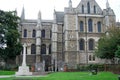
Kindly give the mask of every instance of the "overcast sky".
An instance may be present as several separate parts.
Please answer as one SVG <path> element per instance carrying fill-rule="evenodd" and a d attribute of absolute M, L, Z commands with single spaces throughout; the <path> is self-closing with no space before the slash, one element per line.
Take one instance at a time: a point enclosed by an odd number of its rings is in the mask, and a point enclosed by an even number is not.
<path fill-rule="evenodd" d="M 0 9 L 7 11 L 12 10 L 13 10 L 17 9 L 18 15 L 19 17 L 21 14 L 21 12 L 23 5 L 25 9 L 25 15 L 26 19 L 37 19 L 37 17 L 39 10 L 41 11 L 42 15 L 42 19 L 53 19 L 53 15 L 54 7 L 56 11 L 64 11 L 64 7 L 67 7 L 68 5 L 69 0 L 0 0 Z M 109 0 L 110 7 L 113 9 L 116 15 L 116 21 L 120 20 L 120 0 Z M 106 7 L 106 0 L 96 0 L 99 5 L 102 9 L 105 9 Z M 72 0 L 73 6 L 74 7 L 76 7 L 79 3 L 81 0 Z"/>

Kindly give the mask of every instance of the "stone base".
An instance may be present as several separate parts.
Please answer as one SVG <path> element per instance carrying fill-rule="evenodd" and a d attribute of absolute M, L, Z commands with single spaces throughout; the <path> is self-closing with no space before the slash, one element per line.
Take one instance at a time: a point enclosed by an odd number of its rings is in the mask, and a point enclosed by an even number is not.
<path fill-rule="evenodd" d="M 20 76 L 25 76 L 32 75 L 32 72 L 29 72 L 29 67 L 27 66 L 20 66 L 18 72 L 15 73 L 15 75 Z"/>

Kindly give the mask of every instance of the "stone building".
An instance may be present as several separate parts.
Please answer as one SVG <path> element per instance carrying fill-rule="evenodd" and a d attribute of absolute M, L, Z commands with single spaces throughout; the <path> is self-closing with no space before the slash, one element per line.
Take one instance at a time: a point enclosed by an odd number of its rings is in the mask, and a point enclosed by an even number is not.
<path fill-rule="evenodd" d="M 72 2 L 73 1 L 69 0 L 68 5 L 70 6 L 66 7 L 65 6 L 64 12 L 59 12 L 54 10 L 54 19 L 52 20 L 42 20 L 41 16 L 41 12 L 38 13 L 38 19 L 34 20 L 31 20 L 25 19 L 25 16 L 24 7 L 21 16 L 20 27 L 19 25 L 19 30 L 21 34 L 21 43 L 27 43 L 27 51 L 26 49 L 27 55 L 27 62 L 29 65 L 33 65 L 38 64 L 44 62 L 45 64 L 45 70 L 47 71 L 49 68 L 50 66 L 53 70 L 57 71 L 58 69 L 59 71 L 66 65 L 71 69 L 75 69 L 78 63 L 79 64 L 85 64 L 98 63 L 102 63 L 105 61 L 95 57 L 94 52 L 94 50 L 97 45 L 98 40 L 100 39 L 101 35 L 106 33 L 108 27 L 116 25 L 116 17 L 113 10 L 110 7 L 108 1 L 106 3 L 106 9 L 104 9 L 102 10 L 95 0 L 81 0 L 77 7 L 72 7 Z M 17 64 L 21 62 L 21 58 L 22 57 L 18 56 L 17 60 Z"/>

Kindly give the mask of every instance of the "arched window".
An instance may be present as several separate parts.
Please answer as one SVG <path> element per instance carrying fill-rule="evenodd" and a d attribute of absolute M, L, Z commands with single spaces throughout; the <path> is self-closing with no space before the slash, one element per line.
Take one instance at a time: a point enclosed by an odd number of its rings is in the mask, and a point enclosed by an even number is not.
<path fill-rule="evenodd" d="M 97 24 L 98 32 L 101 32 L 101 22 L 98 22 Z"/>
<path fill-rule="evenodd" d="M 95 61 L 95 55 L 93 55 L 93 61 Z"/>
<path fill-rule="evenodd" d="M 27 37 L 27 29 L 24 29 L 24 37 Z"/>
<path fill-rule="evenodd" d="M 26 55 L 27 53 L 27 46 L 26 48 Z M 23 52 L 24 52 L 24 51 L 23 50 Z"/>
<path fill-rule="evenodd" d="M 52 31 L 50 29 L 50 39 L 52 36 Z"/>
<path fill-rule="evenodd" d="M 42 30 L 41 33 L 42 33 L 41 36 L 43 38 L 45 38 L 45 30 Z"/>
<path fill-rule="evenodd" d="M 82 5 L 82 13 L 84 13 L 84 5 Z"/>
<path fill-rule="evenodd" d="M 31 46 L 31 54 L 36 54 L 36 46 L 37 45 L 33 44 Z"/>
<path fill-rule="evenodd" d="M 83 21 L 80 21 L 80 31 L 83 32 L 84 30 L 84 26 Z"/>
<path fill-rule="evenodd" d="M 89 41 L 89 50 L 93 50 L 94 48 L 94 41 L 95 40 L 91 39 Z"/>
<path fill-rule="evenodd" d="M 90 3 L 88 1 L 87 6 L 87 10 L 89 14 L 90 12 Z"/>
<path fill-rule="evenodd" d="M 36 30 L 33 30 L 32 35 L 32 37 L 36 37 Z"/>
<path fill-rule="evenodd" d="M 49 54 L 51 54 L 51 43 L 49 46 Z"/>
<path fill-rule="evenodd" d="M 47 45 L 43 44 L 41 46 L 41 54 L 46 54 L 46 46 Z"/>
<path fill-rule="evenodd" d="M 89 32 L 93 32 L 92 21 L 92 19 L 89 19 L 88 22 L 88 30 Z"/>
<path fill-rule="evenodd" d="M 81 39 L 79 42 L 79 50 L 84 50 L 84 46 L 85 42 L 84 44 L 84 39 Z"/>
<path fill-rule="evenodd" d="M 96 6 L 94 6 L 94 12 L 96 15 Z"/>
<path fill-rule="evenodd" d="M 89 56 L 89 61 L 91 61 L 92 60 L 92 56 L 90 54 Z"/>

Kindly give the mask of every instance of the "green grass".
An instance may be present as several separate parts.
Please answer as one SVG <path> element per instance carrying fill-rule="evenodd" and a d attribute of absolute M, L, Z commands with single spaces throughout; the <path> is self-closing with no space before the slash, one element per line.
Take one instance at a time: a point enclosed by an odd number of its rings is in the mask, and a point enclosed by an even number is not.
<path fill-rule="evenodd" d="M 52 73 L 47 75 L 47 77 L 38 77 L 26 78 L 26 80 L 118 80 L 118 75 L 116 75 L 110 72 L 100 72 L 96 75 L 91 75 L 90 72 L 58 72 L 56 73 Z M 16 79 L 22 80 L 24 79 L 25 80 L 24 76 L 22 79 L 21 78 L 17 78 L 13 77 L 12 78 L 8 78 L 0 79 L 1 80 L 18 80 Z"/>
<path fill-rule="evenodd" d="M 0 71 L 0 75 L 14 75 L 16 73 L 13 71 Z"/>

